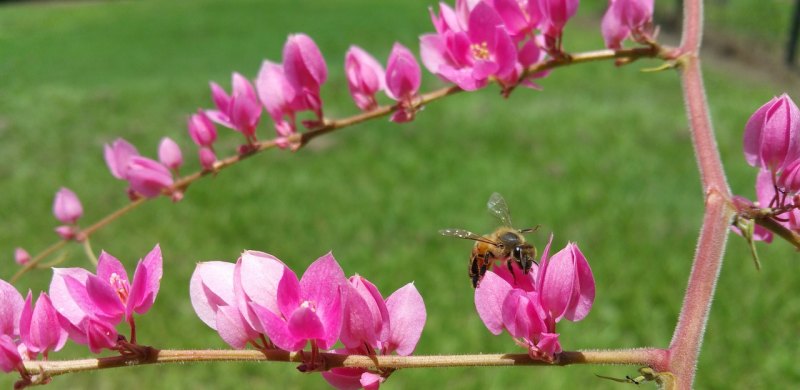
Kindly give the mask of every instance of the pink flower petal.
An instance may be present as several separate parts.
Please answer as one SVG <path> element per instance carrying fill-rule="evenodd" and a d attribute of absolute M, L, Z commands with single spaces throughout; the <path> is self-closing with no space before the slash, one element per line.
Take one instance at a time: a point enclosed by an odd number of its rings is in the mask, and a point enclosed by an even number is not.
<path fill-rule="evenodd" d="M 249 341 L 258 337 L 258 335 L 245 321 L 238 309 L 233 306 L 220 306 L 216 313 L 216 329 L 222 338 L 227 344 L 236 349 L 244 349 Z"/>
<path fill-rule="evenodd" d="M 252 308 L 261 322 L 261 325 L 272 342 L 279 348 L 288 351 L 297 351 L 303 348 L 306 344 L 308 340 L 295 337 L 288 329 L 287 322 L 270 311 L 256 304 L 251 304 Z"/>
<path fill-rule="evenodd" d="M 118 291 L 106 281 L 101 279 L 94 275 L 89 275 L 86 281 L 85 288 L 86 293 L 91 303 L 91 307 L 83 306 L 85 311 L 102 320 L 112 323 L 117 323 L 121 320 L 125 313 L 125 306 L 121 299 Z M 86 302 L 83 298 L 80 302 Z"/>
<path fill-rule="evenodd" d="M 287 267 L 277 258 L 267 253 L 255 251 L 244 251 L 234 267 L 233 286 L 236 298 L 236 303 L 240 311 L 248 322 L 254 329 L 259 330 L 260 323 L 249 308 L 249 303 L 254 302 L 276 314 L 281 314 L 277 299 L 279 284 L 284 272 Z"/>
<path fill-rule="evenodd" d="M 504 327 L 502 310 L 505 299 L 512 290 L 512 285 L 491 271 L 487 271 L 478 287 L 475 290 L 475 305 L 478 312 L 479 316 L 491 333 L 498 335 L 503 331 Z"/>
<path fill-rule="evenodd" d="M 425 324 L 427 315 L 423 299 L 417 290 L 413 283 L 409 283 L 396 291 L 387 298 L 386 304 L 391 321 L 391 325 L 389 338 L 384 349 L 384 353 L 388 353 L 392 350 L 396 351 L 398 355 L 405 356 L 410 355 L 414 350 L 418 342 Z"/>
<path fill-rule="evenodd" d="M 0 334 L 0 368 L 3 372 L 8 373 L 18 369 L 22 364 L 22 359 L 19 353 L 16 345 L 11 337 L 6 334 Z"/>
<path fill-rule="evenodd" d="M 163 263 L 161 250 L 158 244 L 137 264 L 127 304 L 127 310 L 129 318 L 134 311 L 139 314 L 144 314 L 150 309 L 154 302 L 160 288 L 160 283 L 163 273 Z"/>
<path fill-rule="evenodd" d="M 21 295 L 14 286 L 5 281 L 0 279 L 0 302 L 3 302 L 0 306 L 0 335 L 7 335 L 12 336 L 19 335 L 19 319 L 25 302 Z"/>
<path fill-rule="evenodd" d="M 128 163 L 131 157 L 139 155 L 137 149 L 131 144 L 121 138 L 117 138 L 111 145 L 104 145 L 104 156 L 107 166 L 114 177 L 123 180 L 127 180 L 127 169 Z"/>
<path fill-rule="evenodd" d="M 107 283 L 111 283 L 112 280 L 119 279 L 125 283 L 129 283 L 128 275 L 122 263 L 118 259 L 104 251 L 103 250 L 98 258 L 97 271 L 96 273 L 99 278 Z"/>
<path fill-rule="evenodd" d="M 345 347 L 353 349 L 357 348 L 366 344 L 376 348 L 378 339 L 375 330 L 376 327 L 375 320 L 366 301 L 352 285 L 347 295 L 347 302 L 345 307 L 342 328 L 339 337 L 342 343 Z"/>
<path fill-rule="evenodd" d="M 217 312 L 220 306 L 227 306 L 232 305 L 234 298 L 233 278 L 234 268 L 234 264 L 226 262 L 216 261 L 198 263 L 192 275 L 190 283 L 190 296 L 192 305 L 199 318 L 210 327 L 216 330 Z"/>
<path fill-rule="evenodd" d="M 574 259 L 578 279 L 579 295 L 578 299 L 571 303 L 566 312 L 564 317 L 568 320 L 573 321 L 581 321 L 589 312 L 593 304 L 595 297 L 595 283 L 592 271 L 585 257 L 576 244 L 571 243 L 567 245 Z"/>
<path fill-rule="evenodd" d="M 52 303 L 58 312 L 68 319 L 70 323 L 77 325 L 87 316 L 86 311 L 81 308 L 81 305 L 76 302 L 71 289 L 77 289 L 85 291 L 85 286 L 87 278 L 92 274 L 83 268 L 53 268 L 53 276 L 50 284 L 49 291 Z M 67 281 L 71 279 L 75 281 L 68 286 Z M 77 294 L 82 298 L 86 294 Z"/>
<path fill-rule="evenodd" d="M 362 374 L 366 373 L 366 370 L 361 368 L 333 368 L 333 369 L 320 373 L 323 377 L 330 385 L 339 390 L 356 390 L 362 388 L 361 379 Z"/>
<path fill-rule="evenodd" d="M 301 286 L 294 272 L 287 267 L 285 267 L 277 289 L 277 303 L 280 313 L 274 313 L 277 315 L 281 315 L 285 318 L 288 318 L 301 303 Z"/>
<path fill-rule="evenodd" d="M 80 201 L 75 193 L 66 187 L 62 187 L 56 194 L 53 205 L 53 213 L 59 221 L 65 224 L 75 224 L 78 219 L 83 215 L 83 209 Z"/>
<path fill-rule="evenodd" d="M 339 335 L 343 318 L 343 300 L 346 300 L 346 296 L 342 296 L 348 286 L 348 283 L 343 271 L 331 253 L 329 252 L 310 265 L 300 280 L 300 286 L 302 293 L 301 300 L 313 302 L 320 317 L 325 324 L 325 328 L 327 333 L 326 340 L 335 342 Z M 321 348 L 329 348 L 321 346 Z"/>
<path fill-rule="evenodd" d="M 303 303 L 290 316 L 287 321 L 287 330 L 296 338 L 310 340 L 322 339 L 326 338 L 326 331 L 325 326 L 322 321 L 316 310 L 312 305 Z"/>

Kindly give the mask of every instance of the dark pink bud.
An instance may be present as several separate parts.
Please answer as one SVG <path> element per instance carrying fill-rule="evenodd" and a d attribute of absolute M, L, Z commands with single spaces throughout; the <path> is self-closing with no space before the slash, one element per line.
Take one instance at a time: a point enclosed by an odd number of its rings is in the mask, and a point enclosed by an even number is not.
<path fill-rule="evenodd" d="M 324 84 L 327 78 L 327 67 L 323 56 L 316 44 L 308 35 L 302 34 L 295 34 L 289 36 L 283 50 L 283 63 L 286 76 L 290 83 L 296 88 L 300 90 L 305 89 L 318 92 L 322 84 Z"/>
<path fill-rule="evenodd" d="M 555 36 L 560 34 L 567 21 L 574 16 L 578 8 L 579 0 L 528 0 L 531 1 L 537 1 L 542 15 L 544 26 L 547 34 Z"/>
<path fill-rule="evenodd" d="M 110 145 L 104 145 L 104 156 L 108 167 L 114 177 L 123 180 L 127 180 L 127 165 L 131 157 L 140 155 L 139 154 L 136 148 L 122 138 L 119 138 Z"/>
<path fill-rule="evenodd" d="M 800 139 L 798 135 L 800 123 L 800 110 L 786 93 L 779 97 L 774 98 L 758 109 L 746 123 L 744 137 L 744 152 L 746 160 L 750 165 L 767 169 L 774 172 L 784 168 L 800 156 Z"/>
<path fill-rule="evenodd" d="M 651 23 L 653 12 L 653 0 L 611 0 L 609 7 L 603 18 L 602 25 L 602 33 L 607 47 L 614 49 L 621 49 L 621 42 L 632 33 L 635 35 L 649 34 L 646 30 L 647 26 Z"/>
<path fill-rule="evenodd" d="M 345 60 L 345 70 L 351 95 L 359 108 L 365 111 L 371 110 L 378 106 L 375 98 L 375 94 L 384 88 L 385 73 L 383 68 L 377 60 L 364 50 L 357 46 L 351 46 L 346 55 Z"/>
<path fill-rule="evenodd" d="M 32 295 L 30 290 L 21 313 L 19 326 L 20 330 L 20 336 L 28 351 L 37 354 L 41 352 L 47 355 L 48 351 L 57 351 L 61 349 L 67 340 L 67 332 L 61 327 L 58 314 L 46 293 L 41 293 L 34 307 L 32 304 Z"/>
<path fill-rule="evenodd" d="M 199 146 L 211 147 L 217 138 L 217 132 L 213 123 L 201 109 L 195 114 L 191 115 L 188 121 L 188 129 L 191 139 Z"/>
<path fill-rule="evenodd" d="M 211 170 L 214 168 L 214 164 L 217 160 L 215 153 L 212 148 L 206 147 L 201 147 L 198 152 L 199 154 L 199 159 L 202 166 L 204 170 Z"/>
<path fill-rule="evenodd" d="M 161 194 L 162 191 L 172 186 L 173 182 L 172 175 L 168 168 L 156 161 L 144 157 L 136 156 L 131 158 L 128 164 L 127 176 L 131 187 L 135 192 L 145 197 L 155 197 Z"/>
<path fill-rule="evenodd" d="M 177 171 L 182 164 L 182 154 L 179 146 L 170 137 L 163 137 L 159 145 L 158 154 L 160 162 L 172 170 Z"/>
<path fill-rule="evenodd" d="M 413 54 L 404 46 L 396 42 L 387 62 L 386 75 L 387 96 L 401 103 L 401 108 L 394 113 L 390 120 L 397 122 L 404 122 L 413 120 L 414 116 L 414 104 L 413 99 L 416 98 L 421 81 L 421 70 Z"/>

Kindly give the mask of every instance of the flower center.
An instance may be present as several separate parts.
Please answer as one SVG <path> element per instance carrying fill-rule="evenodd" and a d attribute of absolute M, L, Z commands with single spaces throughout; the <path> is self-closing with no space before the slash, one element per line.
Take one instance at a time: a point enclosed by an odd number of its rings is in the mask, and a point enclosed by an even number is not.
<path fill-rule="evenodd" d="M 478 60 L 488 60 L 490 57 L 490 53 L 487 42 L 484 41 L 478 44 L 474 43 L 470 45 L 470 49 L 473 57 Z"/>
<path fill-rule="evenodd" d="M 303 308 L 309 308 L 312 312 L 316 312 L 316 308 L 314 303 L 311 301 L 303 301 L 300 306 Z"/>
<path fill-rule="evenodd" d="M 127 281 L 123 279 L 116 273 L 112 273 L 109 279 L 110 285 L 114 288 L 123 304 L 127 303 L 127 301 L 129 294 L 129 289 L 130 287 Z"/>

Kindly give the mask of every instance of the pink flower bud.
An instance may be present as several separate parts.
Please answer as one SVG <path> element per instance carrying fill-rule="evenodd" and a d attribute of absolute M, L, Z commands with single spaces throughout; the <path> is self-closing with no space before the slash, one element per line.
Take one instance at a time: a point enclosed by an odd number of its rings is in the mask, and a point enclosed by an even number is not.
<path fill-rule="evenodd" d="M 202 166 L 204 170 L 211 170 L 214 168 L 214 164 L 217 160 L 215 153 L 212 148 L 206 147 L 201 147 L 198 152 L 199 154 L 199 159 Z"/>
<path fill-rule="evenodd" d="M 611 0 L 609 7 L 603 18 L 602 25 L 602 33 L 607 47 L 614 49 L 621 49 L 621 42 L 633 32 L 634 37 L 649 34 L 646 30 L 647 26 L 651 23 L 653 12 L 653 0 Z"/>
<path fill-rule="evenodd" d="M 283 64 L 286 77 L 290 84 L 302 94 L 315 95 L 312 100 L 306 95 L 307 107 L 315 111 L 320 107 L 319 96 L 320 86 L 324 84 L 327 78 L 327 67 L 323 56 L 316 44 L 310 37 L 304 34 L 289 35 L 283 50 Z"/>
<path fill-rule="evenodd" d="M 375 94 L 384 88 L 385 73 L 383 68 L 377 60 L 358 46 L 352 45 L 348 51 L 345 58 L 345 70 L 347 78 L 349 90 L 357 106 L 362 110 L 366 111 L 371 110 L 377 107 L 377 102 L 375 98 Z"/>
<path fill-rule="evenodd" d="M 212 91 L 212 99 L 216 106 L 217 110 L 207 110 L 206 115 L 214 122 L 242 133 L 248 140 L 253 141 L 255 138 L 255 131 L 259 122 L 262 110 L 253 87 L 245 77 L 238 73 L 234 73 L 232 77 L 232 91 L 231 95 L 227 95 L 223 89 L 216 83 L 210 83 Z"/>
<path fill-rule="evenodd" d="M 24 249 L 20 247 L 16 247 L 15 250 L 14 255 L 16 263 L 20 265 L 24 265 L 28 263 L 31 259 L 31 258 L 28 252 Z"/>
<path fill-rule="evenodd" d="M 179 146 L 170 137 L 163 137 L 159 145 L 158 154 L 160 162 L 172 170 L 177 171 L 182 164 L 182 154 Z"/>
<path fill-rule="evenodd" d="M 282 65 L 265 60 L 263 63 L 256 80 L 256 87 L 260 100 L 275 123 L 275 127 L 279 136 L 287 136 L 295 133 L 295 111 L 306 109 L 298 98 L 298 94 L 294 87 L 287 79 Z"/>
<path fill-rule="evenodd" d="M 595 284 L 592 272 L 586 259 L 575 243 L 569 243 L 566 247 L 548 259 L 543 255 L 537 277 L 537 288 L 544 309 L 558 322 L 562 317 L 572 321 L 579 321 L 585 317 L 591 309 L 595 296 Z"/>
<path fill-rule="evenodd" d="M 73 226 L 67 225 L 62 225 L 57 227 L 53 230 L 64 240 L 72 240 L 76 238 L 76 232 Z"/>
<path fill-rule="evenodd" d="M 162 191 L 173 185 L 173 180 L 172 175 L 168 168 L 160 163 L 144 157 L 135 156 L 130 159 L 128 165 L 127 176 L 131 187 L 135 192 L 145 197 L 155 197 L 161 194 Z"/>
<path fill-rule="evenodd" d="M 579 0 L 528 0 L 531 1 L 537 1 L 542 15 L 545 33 L 552 36 L 559 36 L 567 21 L 575 15 L 579 4 Z"/>
<path fill-rule="evenodd" d="M 53 205 L 53 213 L 58 220 L 65 224 L 75 224 L 82 215 L 83 211 L 82 206 L 76 194 L 68 188 L 62 187 L 56 194 Z"/>
<path fill-rule="evenodd" d="M 104 156 L 108 167 L 114 177 L 123 180 L 127 180 L 127 165 L 131 157 L 140 155 L 139 154 L 136 148 L 122 138 L 118 138 L 110 145 L 104 145 Z"/>
<path fill-rule="evenodd" d="M 201 109 L 195 114 L 191 115 L 188 121 L 188 129 L 191 139 L 199 146 L 211 147 L 217 137 L 217 132 L 213 123 Z"/>
<path fill-rule="evenodd" d="M 416 96 L 421 82 L 421 70 L 413 54 L 404 46 L 395 42 L 391 53 L 387 62 L 386 75 L 387 96 L 401 103 L 402 108 L 396 111 L 391 118 L 392 121 L 399 122 L 411 121 L 414 117 L 413 100 Z"/>
<path fill-rule="evenodd" d="M 800 127 L 800 110 L 786 93 L 779 97 L 774 98 L 758 109 L 750 118 L 745 126 L 744 141 L 744 152 L 746 160 L 750 165 L 767 169 L 774 172 L 786 167 L 800 156 Z"/>
<path fill-rule="evenodd" d="M 783 171 L 777 182 L 777 185 L 782 188 L 789 193 L 797 193 L 800 189 L 800 159 L 798 159 L 789 164 Z"/>

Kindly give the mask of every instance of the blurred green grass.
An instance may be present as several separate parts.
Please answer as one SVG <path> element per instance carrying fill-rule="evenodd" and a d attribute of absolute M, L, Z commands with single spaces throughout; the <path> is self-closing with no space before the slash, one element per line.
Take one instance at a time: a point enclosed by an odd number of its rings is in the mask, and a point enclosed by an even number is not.
<path fill-rule="evenodd" d="M 244 248 L 272 252 L 299 271 L 331 249 L 348 275 L 356 272 L 375 282 L 385 295 L 413 280 L 427 302 L 428 322 L 416 353 L 497 353 L 517 350 L 507 335 L 492 337 L 476 315 L 465 270 L 471 243 L 439 237 L 437 230 L 452 226 L 483 232 L 495 227 L 484 206 L 492 191 L 504 193 L 517 225 L 543 224 L 545 231 L 532 238 L 541 247 L 551 230 L 557 246 L 576 240 L 592 264 L 598 291 L 594 310 L 583 322 L 558 326 L 566 349 L 666 346 L 677 317 L 701 219 L 703 203 L 677 77 L 673 72 L 642 74 L 638 69 L 659 63 L 646 60 L 621 69 L 602 62 L 561 69 L 542 81 L 543 92 L 520 90 L 504 101 L 493 88 L 436 102 L 420 113 L 416 122 L 399 126 L 380 119 L 321 138 L 297 153 L 270 151 L 191 187 L 182 203 L 159 199 L 122 218 L 92 239 L 95 250 L 105 249 L 131 266 L 158 241 L 165 255 L 165 272 L 161 292 L 152 311 L 137 321 L 141 341 L 162 348 L 225 348 L 220 338 L 195 317 L 188 299 L 188 281 L 196 262 L 217 259 L 233 261 Z M 147 2 L 13 4 L 0 7 L 0 217 L 0 253 L 7 254 L 0 275 L 5 280 L 17 269 L 10 258 L 15 245 L 37 251 L 55 239 L 50 204 L 60 185 L 74 189 L 84 202 L 88 223 L 125 204 L 124 185 L 109 176 L 102 159 L 102 145 L 120 136 L 134 142 L 142 153 L 154 156 L 159 138 L 167 134 L 183 145 L 189 171 L 198 167 L 184 125 L 188 113 L 211 104 L 207 82 L 214 79 L 227 87 L 232 70 L 254 77 L 263 58 L 278 60 L 286 34 L 303 31 L 315 38 L 328 60 L 330 77 L 322 92 L 328 117 L 355 114 L 342 73 L 342 58 L 349 44 L 358 44 L 384 61 L 394 40 L 416 49 L 417 35 L 431 30 L 426 7 L 434 2 L 306 1 L 177 1 Z M 707 330 L 696 383 L 698 388 L 786 388 L 800 380 L 794 359 L 800 355 L 797 254 L 784 243 L 760 248 L 765 269 L 755 272 L 743 241 L 732 235 Z M 49 386 L 64 388 L 227 388 L 248 386 L 292 388 L 326 387 L 320 376 L 303 377 L 287 364 L 216 364 L 128 368 L 59 377 Z M 775 80 L 761 72 L 710 60 L 706 60 L 706 81 L 721 152 L 734 192 L 751 195 L 755 172 L 743 162 L 740 142 L 743 125 L 752 111 L 770 97 L 786 90 L 797 98 L 797 80 Z M 635 370 L 627 367 L 573 367 L 565 368 L 457 368 L 442 370 L 407 370 L 393 374 L 388 387 L 503 388 L 618 388 L 617 384 L 594 377 L 595 373 L 622 378 Z M 564 40 L 569 50 L 587 50 L 602 47 L 596 13 L 586 9 Z M 45 290 L 51 273 L 43 270 L 26 276 L 17 287 Z M 222 129 L 218 152 L 230 153 L 240 141 L 236 133 Z M 70 345 L 54 359 L 88 356 L 84 347 Z M 79 247 L 69 247 L 70 266 L 87 266 Z M 262 139 L 273 133 L 266 121 L 259 133 Z M 442 85 L 426 75 L 425 90 Z M 0 386 L 10 386 L 13 376 L 2 376 Z"/>

